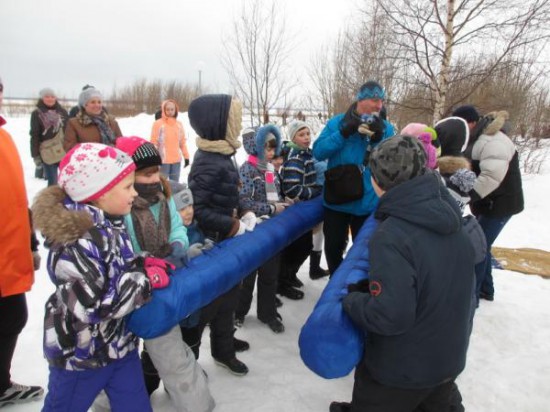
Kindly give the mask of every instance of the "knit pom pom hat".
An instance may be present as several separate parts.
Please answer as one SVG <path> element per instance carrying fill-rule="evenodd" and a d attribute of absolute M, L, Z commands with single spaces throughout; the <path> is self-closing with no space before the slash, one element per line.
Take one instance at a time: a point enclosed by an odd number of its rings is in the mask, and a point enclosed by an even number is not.
<path fill-rule="evenodd" d="M 81 92 L 79 96 L 78 102 L 79 106 L 84 107 L 85 107 L 88 102 L 89 101 L 93 98 L 103 99 L 101 92 L 93 87 L 89 87 Z"/>
<path fill-rule="evenodd" d="M 154 145 L 150 142 L 140 137 L 134 136 L 129 137 L 119 137 L 116 141 L 116 147 L 133 158 L 132 159 L 136 165 L 136 170 L 141 170 L 148 167 L 155 166 L 159 166 L 163 163 L 160 154 Z"/>
<path fill-rule="evenodd" d="M 59 169 L 58 184 L 74 202 L 88 202 L 97 199 L 110 190 L 123 179 L 134 171 L 136 167 L 130 156 L 113 147 L 98 143 L 82 143 L 75 146 L 68 152 L 60 162 Z"/>

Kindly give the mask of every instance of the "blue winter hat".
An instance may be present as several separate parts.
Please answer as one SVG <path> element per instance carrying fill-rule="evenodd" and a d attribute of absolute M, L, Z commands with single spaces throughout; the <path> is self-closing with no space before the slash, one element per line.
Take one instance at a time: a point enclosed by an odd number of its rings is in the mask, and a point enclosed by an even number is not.
<path fill-rule="evenodd" d="M 367 99 L 385 99 L 385 90 L 378 82 L 373 80 L 369 80 L 361 86 L 359 91 L 356 96 L 356 100 L 359 101 Z"/>

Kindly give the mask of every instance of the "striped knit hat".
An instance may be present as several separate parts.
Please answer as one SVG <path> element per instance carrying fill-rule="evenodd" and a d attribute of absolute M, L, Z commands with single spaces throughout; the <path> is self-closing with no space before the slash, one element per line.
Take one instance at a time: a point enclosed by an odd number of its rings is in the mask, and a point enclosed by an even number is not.
<path fill-rule="evenodd" d="M 162 162 L 160 154 L 154 145 L 148 141 L 140 137 L 134 136 L 129 137 L 119 137 L 116 141 L 116 147 L 132 157 L 132 159 L 136 165 L 136 170 L 140 170 L 154 166 L 160 166 Z"/>

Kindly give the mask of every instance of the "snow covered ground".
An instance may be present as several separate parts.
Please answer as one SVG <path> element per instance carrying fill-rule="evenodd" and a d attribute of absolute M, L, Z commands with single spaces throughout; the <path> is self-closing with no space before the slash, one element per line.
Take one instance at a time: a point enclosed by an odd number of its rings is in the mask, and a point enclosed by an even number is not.
<path fill-rule="evenodd" d="M 548 390 L 550 379 L 550 282 L 539 277 L 501 270 L 494 270 L 496 297 L 494 302 L 482 301 L 476 315 L 466 368 L 458 380 L 467 412 L 537 412 L 550 411 L 550 396 Z M 250 373 L 243 377 L 236 377 L 214 364 L 209 353 L 209 341 L 206 330 L 199 362 L 208 373 L 211 390 L 217 403 L 216 411 L 292 412 L 327 411 L 331 400 L 350 400 L 353 381 L 352 375 L 336 380 L 326 380 L 317 376 L 306 368 L 299 357 L 298 340 L 299 332 L 326 284 L 326 279 L 311 281 L 308 276 L 308 262 L 300 269 L 300 277 L 304 283 L 305 299 L 297 302 L 284 299 L 284 305 L 280 310 L 287 330 L 282 335 L 275 335 L 255 318 L 255 305 L 236 337 L 250 341 L 251 349 L 238 357 L 249 366 Z M 526 202 L 525 212 L 512 218 L 496 242 L 496 246 L 550 249 L 550 219 L 548 215 L 550 200 L 550 161 L 542 175 L 525 175 L 523 180 Z M 36 281 L 32 291 L 27 294 L 29 306 L 29 321 L 19 340 L 12 367 L 12 377 L 17 382 L 47 386 L 47 364 L 42 355 L 42 323 L 44 302 L 54 289 L 44 269 L 46 251 L 42 247 L 43 266 L 36 274 Z M 24 166 L 28 194 L 31 202 L 37 192 L 46 186 L 45 180 L 34 179 L 34 164 L 29 153 L 29 116 L 7 119 L 8 123 L 5 127 L 17 143 Z M 118 120 L 124 135 L 149 136 L 153 120 L 153 116 L 143 115 Z M 168 396 L 161 389 L 152 395 L 153 410 L 160 412 L 173 412 Z M 33 412 L 41 410 L 42 402 L 37 401 L 24 405 L 7 407 L 5 412 Z M 188 124 L 186 114 L 180 114 L 188 135 L 188 146 L 191 153 L 195 151 L 194 133 Z M 245 158 L 242 151 L 236 156 L 240 162 Z"/>

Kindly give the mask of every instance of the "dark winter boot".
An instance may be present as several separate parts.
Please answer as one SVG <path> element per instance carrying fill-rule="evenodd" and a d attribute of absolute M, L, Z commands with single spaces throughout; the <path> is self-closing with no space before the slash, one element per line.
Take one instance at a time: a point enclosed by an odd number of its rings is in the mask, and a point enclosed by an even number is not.
<path fill-rule="evenodd" d="M 289 285 L 279 285 L 278 288 L 277 293 L 282 296 L 286 297 L 293 300 L 298 300 L 303 299 L 305 293 Z"/>
<path fill-rule="evenodd" d="M 316 280 L 329 275 L 329 271 L 320 267 L 320 263 L 322 251 L 312 251 L 310 254 L 310 266 L 309 275 L 312 280 Z"/>

